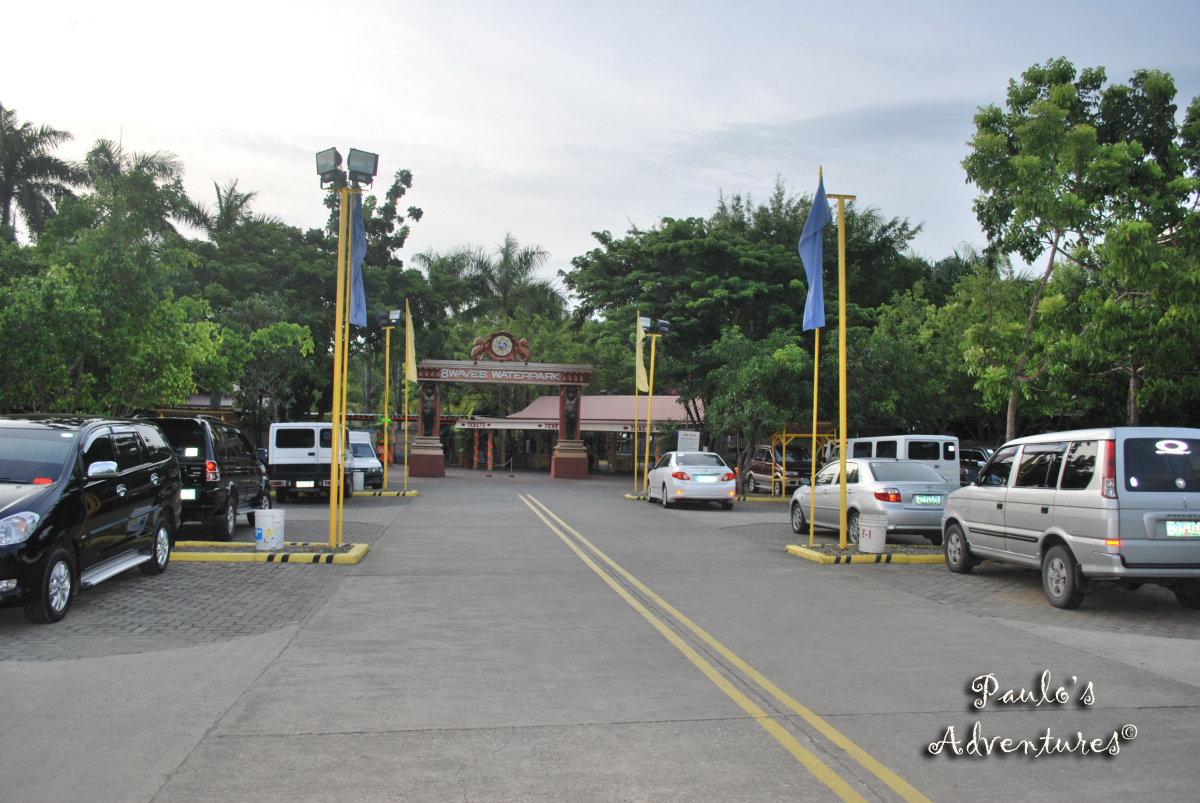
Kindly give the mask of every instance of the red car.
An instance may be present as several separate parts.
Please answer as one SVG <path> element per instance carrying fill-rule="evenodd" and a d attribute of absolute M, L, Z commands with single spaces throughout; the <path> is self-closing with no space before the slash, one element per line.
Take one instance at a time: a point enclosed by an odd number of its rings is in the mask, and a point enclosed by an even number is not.
<path fill-rule="evenodd" d="M 748 467 L 745 482 L 745 493 L 772 492 L 776 495 L 785 495 L 787 491 L 783 486 L 792 489 L 799 486 L 801 478 L 809 478 L 811 471 L 811 463 L 808 447 L 795 443 L 787 445 L 786 453 L 780 446 L 773 449 L 770 445 L 761 445 L 756 448 Z M 786 477 L 784 476 L 786 456 Z"/>

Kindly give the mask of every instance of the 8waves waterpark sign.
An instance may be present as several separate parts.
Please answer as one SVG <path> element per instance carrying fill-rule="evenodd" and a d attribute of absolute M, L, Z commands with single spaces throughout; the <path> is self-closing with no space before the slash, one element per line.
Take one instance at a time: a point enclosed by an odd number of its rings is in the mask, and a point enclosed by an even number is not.
<path fill-rule="evenodd" d="M 591 365 L 573 365 L 529 363 L 514 365 L 489 365 L 471 361 L 424 361 L 417 367 L 418 378 L 423 381 L 503 384 L 550 385 L 585 385 L 589 383 L 592 369 Z"/>

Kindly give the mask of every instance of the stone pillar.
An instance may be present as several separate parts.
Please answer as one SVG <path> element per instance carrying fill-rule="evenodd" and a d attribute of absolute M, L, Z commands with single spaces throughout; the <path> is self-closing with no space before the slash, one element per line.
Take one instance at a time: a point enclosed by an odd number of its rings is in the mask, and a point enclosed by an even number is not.
<path fill-rule="evenodd" d="M 551 476 L 555 478 L 566 478 L 585 479 L 588 475 L 588 462 L 587 453 L 580 436 L 581 410 L 581 400 L 580 387 L 576 385 L 565 385 L 560 388 L 559 421 L 559 437 L 554 449 L 551 462 Z"/>
<path fill-rule="evenodd" d="M 423 477 L 445 477 L 445 458 L 440 437 L 440 384 L 435 382 L 423 382 L 419 385 L 417 435 L 412 442 L 410 476 Z"/>

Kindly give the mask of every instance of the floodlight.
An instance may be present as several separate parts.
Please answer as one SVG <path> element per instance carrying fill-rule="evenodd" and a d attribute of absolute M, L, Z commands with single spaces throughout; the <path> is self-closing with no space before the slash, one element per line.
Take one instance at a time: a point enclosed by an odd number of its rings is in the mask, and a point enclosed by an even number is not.
<path fill-rule="evenodd" d="M 316 153 L 316 161 L 317 171 L 321 178 L 322 184 L 332 181 L 335 177 L 335 173 L 342 163 L 342 157 L 335 147 Z"/>
<path fill-rule="evenodd" d="M 669 333 L 670 329 L 670 321 L 660 319 L 657 323 L 658 325 L 658 329 L 661 334 L 665 334 Z"/>
<path fill-rule="evenodd" d="M 403 316 L 403 311 L 398 309 L 394 310 L 391 310 L 389 314 L 389 323 L 392 325 L 398 324 L 402 320 Z"/>
<path fill-rule="evenodd" d="M 375 314 L 376 322 L 381 328 L 389 326 L 389 315 L 387 311 L 377 311 Z"/>
<path fill-rule="evenodd" d="M 350 148 L 347 164 L 350 181 L 355 182 L 371 183 L 378 170 L 378 155 L 356 149 Z"/>
<path fill-rule="evenodd" d="M 649 330 L 651 326 L 651 319 L 648 317 L 639 317 L 639 322 L 641 326 L 644 330 Z"/>

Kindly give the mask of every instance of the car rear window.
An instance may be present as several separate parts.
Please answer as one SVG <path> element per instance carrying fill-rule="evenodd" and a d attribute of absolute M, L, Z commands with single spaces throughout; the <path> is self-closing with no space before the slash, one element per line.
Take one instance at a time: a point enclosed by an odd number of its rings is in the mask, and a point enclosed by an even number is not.
<path fill-rule="evenodd" d="M 286 449 L 298 449 L 313 448 L 315 443 L 314 431 L 310 428 L 281 428 L 276 431 L 275 438 L 275 447 Z"/>
<path fill-rule="evenodd" d="M 911 460 L 932 460 L 936 461 L 940 459 L 940 442 L 934 441 L 913 441 L 908 443 L 907 450 L 907 457 Z"/>
<path fill-rule="evenodd" d="M 956 445 L 952 442 L 943 442 L 943 459 L 949 461 L 953 461 L 957 459 Z"/>
<path fill-rule="evenodd" d="M 915 481 L 944 483 L 944 478 L 931 468 L 923 463 L 913 462 L 871 462 L 870 465 L 872 473 L 878 481 Z"/>
<path fill-rule="evenodd" d="M 48 484 L 58 479 L 75 443 L 76 433 L 57 430 L 35 430 L 20 428 L 0 428 L 0 482 Z"/>
<path fill-rule="evenodd" d="M 202 425 L 196 421 L 181 419 L 172 420 L 168 419 L 160 419 L 155 422 L 166 437 L 172 450 L 178 458 L 198 458 L 203 459 L 208 455 L 204 445 Z"/>
<path fill-rule="evenodd" d="M 893 440 L 891 441 L 877 441 L 875 457 L 897 458 L 897 442 Z"/>
<path fill-rule="evenodd" d="M 677 464 L 685 466 L 699 466 L 726 467 L 725 463 L 718 455 L 710 453 L 683 453 L 677 455 Z"/>
<path fill-rule="evenodd" d="M 1124 469 L 1126 490 L 1134 492 L 1165 492 L 1190 491 L 1200 489 L 1200 440 L 1179 439 L 1131 438 L 1124 442 Z"/>

